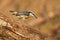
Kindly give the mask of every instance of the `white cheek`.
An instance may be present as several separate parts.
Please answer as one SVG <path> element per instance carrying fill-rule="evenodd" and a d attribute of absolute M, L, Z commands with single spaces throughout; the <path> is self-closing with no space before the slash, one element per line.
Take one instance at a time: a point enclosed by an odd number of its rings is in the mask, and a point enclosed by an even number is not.
<path fill-rule="evenodd" d="M 30 16 L 33 16 L 35 15 L 32 15 L 30 12 Z"/>

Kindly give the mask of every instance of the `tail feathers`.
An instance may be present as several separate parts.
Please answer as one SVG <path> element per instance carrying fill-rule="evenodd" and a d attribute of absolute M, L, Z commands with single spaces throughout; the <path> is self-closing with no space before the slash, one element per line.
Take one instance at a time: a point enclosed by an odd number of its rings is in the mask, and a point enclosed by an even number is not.
<path fill-rule="evenodd" d="M 16 11 L 11 11 L 10 9 L 10 12 L 14 12 Z"/>

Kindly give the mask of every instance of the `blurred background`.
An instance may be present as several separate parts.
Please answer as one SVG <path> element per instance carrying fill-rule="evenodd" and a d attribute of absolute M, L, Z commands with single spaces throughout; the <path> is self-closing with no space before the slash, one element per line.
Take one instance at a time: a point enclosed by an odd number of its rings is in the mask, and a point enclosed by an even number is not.
<path fill-rule="evenodd" d="M 0 0 L 0 25 L 2 25 L 2 26 L 0 26 L 0 30 L 1 32 L 0 32 L 0 40 L 60 40 L 60 0 Z M 32 11 L 37 16 L 37 18 L 34 18 L 34 17 L 29 16 L 29 17 L 24 20 L 20 19 L 17 17 L 13 15 L 13 16 L 11 12 L 9 12 L 10 10 L 17 11 L 17 12 L 23 12 L 23 11 L 27 11 L 29 10 Z M 14 32 L 10 33 L 10 31 L 7 31 L 5 28 L 2 28 L 2 27 L 7 25 L 7 23 L 9 23 L 8 26 L 10 26 L 8 28 L 11 27 L 11 24 L 13 28 L 11 30 L 13 30 L 14 29 Z M 18 36 L 14 36 L 18 34 L 19 35 L 19 33 L 21 32 L 21 34 L 24 34 L 27 38 L 30 38 L 30 39 L 25 39 L 24 36 L 19 38 Z M 29 32 L 27 33 L 25 31 L 27 31 L 29 28 L 33 28 L 29 30 L 32 32 L 31 34 Z M 15 33 L 15 35 L 12 34 L 16 31 L 16 32 L 19 32 L 19 33 Z M 32 31 L 33 29 L 36 30 L 38 32 Z M 16 27 L 17 24 L 19 26 L 19 28 L 18 27 Z M 28 26 L 28 28 L 24 26 Z M 38 36 L 38 33 L 40 36 Z M 43 36 L 40 35 L 42 34 Z M 5 38 L 6 35 L 7 37 Z M 10 33 L 10 34 L 8 34 L 8 33 Z M 41 34 L 39 34 L 40 32 Z M 7 35 L 10 35 L 10 36 Z M 9 19 L 7 20 L 7 19 Z M 19 28 L 21 28 L 19 29 Z M 5 32 L 4 31 L 5 30 Z M 9 32 L 7 33 L 7 32 Z M 4 33 L 2 34 L 2 33 Z M 29 35 L 27 36 L 27 35 Z M 13 26 L 14 26 L 14 27 Z M 27 28 L 27 29 L 26 28 Z M 10 29 L 9 29 L 10 30 Z M 25 30 L 26 29 L 26 30 Z M 4 34 L 4 35 L 3 35 Z M 10 36 L 11 36 L 11 37 Z M 9 37 L 9 38 L 8 38 Z"/>

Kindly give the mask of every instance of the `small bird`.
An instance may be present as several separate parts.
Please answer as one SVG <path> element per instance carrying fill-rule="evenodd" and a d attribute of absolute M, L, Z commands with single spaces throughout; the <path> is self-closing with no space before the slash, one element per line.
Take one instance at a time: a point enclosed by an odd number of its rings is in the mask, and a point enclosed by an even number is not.
<path fill-rule="evenodd" d="M 29 11 L 18 12 L 14 11 L 9 11 L 13 13 L 13 15 L 15 15 L 19 17 L 23 17 L 21 18 L 32 16 L 36 18 L 37 18 L 35 14 L 33 12 Z"/>

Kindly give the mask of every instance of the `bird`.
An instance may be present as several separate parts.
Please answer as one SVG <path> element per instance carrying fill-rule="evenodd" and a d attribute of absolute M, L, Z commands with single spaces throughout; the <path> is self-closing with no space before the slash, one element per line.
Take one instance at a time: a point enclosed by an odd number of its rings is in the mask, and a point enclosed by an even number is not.
<path fill-rule="evenodd" d="M 32 12 L 30 11 L 24 11 L 20 12 L 14 11 L 9 11 L 13 13 L 12 15 L 14 15 L 18 17 L 21 17 L 25 19 L 24 17 L 27 17 L 32 16 L 36 18 L 38 17 Z"/>

